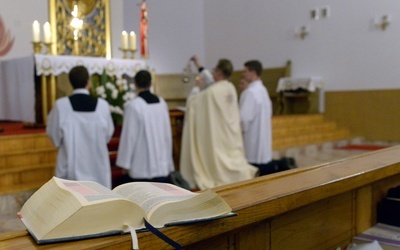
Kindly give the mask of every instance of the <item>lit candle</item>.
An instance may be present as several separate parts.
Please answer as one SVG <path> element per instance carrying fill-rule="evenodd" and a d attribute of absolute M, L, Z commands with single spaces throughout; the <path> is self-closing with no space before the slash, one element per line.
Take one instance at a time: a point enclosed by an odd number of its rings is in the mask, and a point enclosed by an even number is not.
<path fill-rule="evenodd" d="M 48 43 L 47 44 L 51 43 L 51 33 L 50 26 L 49 22 L 47 22 L 43 25 L 44 37 L 44 43 Z"/>
<path fill-rule="evenodd" d="M 129 43 L 131 51 L 132 50 L 136 50 L 136 35 L 134 31 L 131 31 L 130 33 L 130 37 L 129 42 L 131 43 Z"/>
<path fill-rule="evenodd" d="M 128 35 L 126 31 L 123 31 L 121 37 L 122 49 L 128 49 Z"/>
<path fill-rule="evenodd" d="M 36 20 L 35 20 L 32 25 L 33 31 L 33 42 L 40 42 L 40 25 L 38 21 Z"/>

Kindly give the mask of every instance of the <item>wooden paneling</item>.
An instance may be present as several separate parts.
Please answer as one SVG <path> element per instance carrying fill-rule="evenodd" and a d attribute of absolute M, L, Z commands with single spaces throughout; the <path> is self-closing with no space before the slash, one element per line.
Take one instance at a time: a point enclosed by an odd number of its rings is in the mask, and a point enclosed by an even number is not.
<path fill-rule="evenodd" d="M 235 248 L 230 248 L 233 249 L 243 250 L 248 249 L 266 249 L 264 250 L 270 249 L 271 243 L 270 238 L 271 240 L 271 236 L 270 221 L 262 221 L 262 222 L 251 225 L 247 227 L 235 234 Z"/>
<path fill-rule="evenodd" d="M 10 193 L 31 190 L 39 187 L 49 180 L 54 174 L 54 168 L 56 160 L 57 150 L 51 143 L 46 134 L 39 134 L 21 135 L 0 137 L 0 194 Z"/>
<path fill-rule="evenodd" d="M 380 90 L 358 91 L 330 91 L 325 93 L 325 118 L 336 121 L 339 125 L 350 129 L 352 134 L 362 136 L 369 140 L 400 141 L 400 89 L 394 89 L 390 90 Z"/>
<path fill-rule="evenodd" d="M 325 120 L 323 114 L 310 114 L 308 115 L 285 115 L 273 116 L 272 121 L 272 149 L 277 150 L 298 146 L 302 146 L 310 144 L 317 144 L 329 141 L 333 141 L 347 139 L 351 138 L 350 130 L 338 128 L 335 122 Z"/>
<path fill-rule="evenodd" d="M 179 171 L 180 158 L 181 144 L 182 137 L 183 125 L 184 114 L 182 111 L 176 110 L 170 110 L 169 114 L 170 116 L 173 144 L 173 159 L 176 172 L 177 171 Z"/>
<path fill-rule="evenodd" d="M 353 227 L 352 221 L 353 213 L 353 197 L 351 192 L 346 193 L 323 201 L 308 205 L 292 212 L 278 217 L 272 220 L 271 224 L 272 238 L 272 249 L 321 249 L 320 246 L 329 246 L 329 242 L 333 242 L 330 244 L 335 244 L 339 240 L 345 240 L 350 238 Z M 331 245 L 333 250 L 339 245 Z M 315 240 L 310 241 L 311 238 Z"/>

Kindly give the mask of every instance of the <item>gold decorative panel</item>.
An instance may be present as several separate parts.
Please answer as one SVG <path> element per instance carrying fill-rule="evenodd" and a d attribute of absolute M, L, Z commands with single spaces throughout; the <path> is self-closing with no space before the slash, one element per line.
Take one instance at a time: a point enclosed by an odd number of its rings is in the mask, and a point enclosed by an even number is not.
<path fill-rule="evenodd" d="M 62 55 L 77 55 L 82 56 L 111 57 L 110 31 L 109 4 L 109 0 L 49 0 L 50 12 L 50 22 L 52 26 L 52 33 L 55 34 L 52 47 L 53 54 Z M 74 28 L 71 23 L 74 18 L 74 14 L 77 20 L 82 20 L 82 26 L 78 29 Z M 75 4 L 78 8 L 76 13 L 74 8 Z"/>

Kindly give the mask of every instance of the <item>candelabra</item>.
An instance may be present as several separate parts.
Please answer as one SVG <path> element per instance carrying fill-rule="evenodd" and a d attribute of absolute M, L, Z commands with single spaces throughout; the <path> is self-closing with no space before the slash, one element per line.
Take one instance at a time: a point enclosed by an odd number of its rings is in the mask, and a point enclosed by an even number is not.
<path fill-rule="evenodd" d="M 33 50 L 35 54 L 38 54 L 42 52 L 42 42 L 32 42 L 33 46 Z"/>
<path fill-rule="evenodd" d="M 74 39 L 74 44 L 72 54 L 76 56 L 79 56 L 79 43 L 78 39 Z"/>
<path fill-rule="evenodd" d="M 50 42 L 32 42 L 33 46 L 33 50 L 35 54 L 41 54 L 43 49 L 43 45 L 44 45 L 46 49 L 46 53 L 44 53 L 50 55 L 52 54 L 52 50 L 51 49 L 52 43 Z"/>
<path fill-rule="evenodd" d="M 123 59 L 127 59 L 127 54 L 129 50 L 130 49 L 125 48 L 121 48 L 120 46 L 119 50 L 123 52 Z"/>
<path fill-rule="evenodd" d="M 50 55 L 51 53 L 52 55 L 52 50 L 51 49 L 52 43 L 51 42 L 49 43 L 45 43 L 47 42 L 43 43 L 46 47 L 46 54 Z"/>
<path fill-rule="evenodd" d="M 119 50 L 123 52 L 123 59 L 128 59 L 128 52 L 130 55 L 130 59 L 135 59 L 135 52 L 138 50 L 134 49 L 122 48 L 120 46 Z"/>
<path fill-rule="evenodd" d="M 135 59 L 135 55 L 136 49 L 129 49 L 131 55 L 131 59 Z"/>

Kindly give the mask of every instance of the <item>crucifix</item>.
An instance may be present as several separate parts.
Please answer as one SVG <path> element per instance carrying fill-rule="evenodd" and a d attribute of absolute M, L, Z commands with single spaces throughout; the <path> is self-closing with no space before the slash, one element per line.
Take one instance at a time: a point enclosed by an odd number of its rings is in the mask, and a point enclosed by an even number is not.
<path fill-rule="evenodd" d="M 143 0 L 141 4 L 140 5 L 141 12 L 140 13 L 140 32 L 141 50 L 141 54 L 142 58 L 147 58 L 149 57 L 148 40 L 148 8 L 147 4 L 145 0 Z"/>

